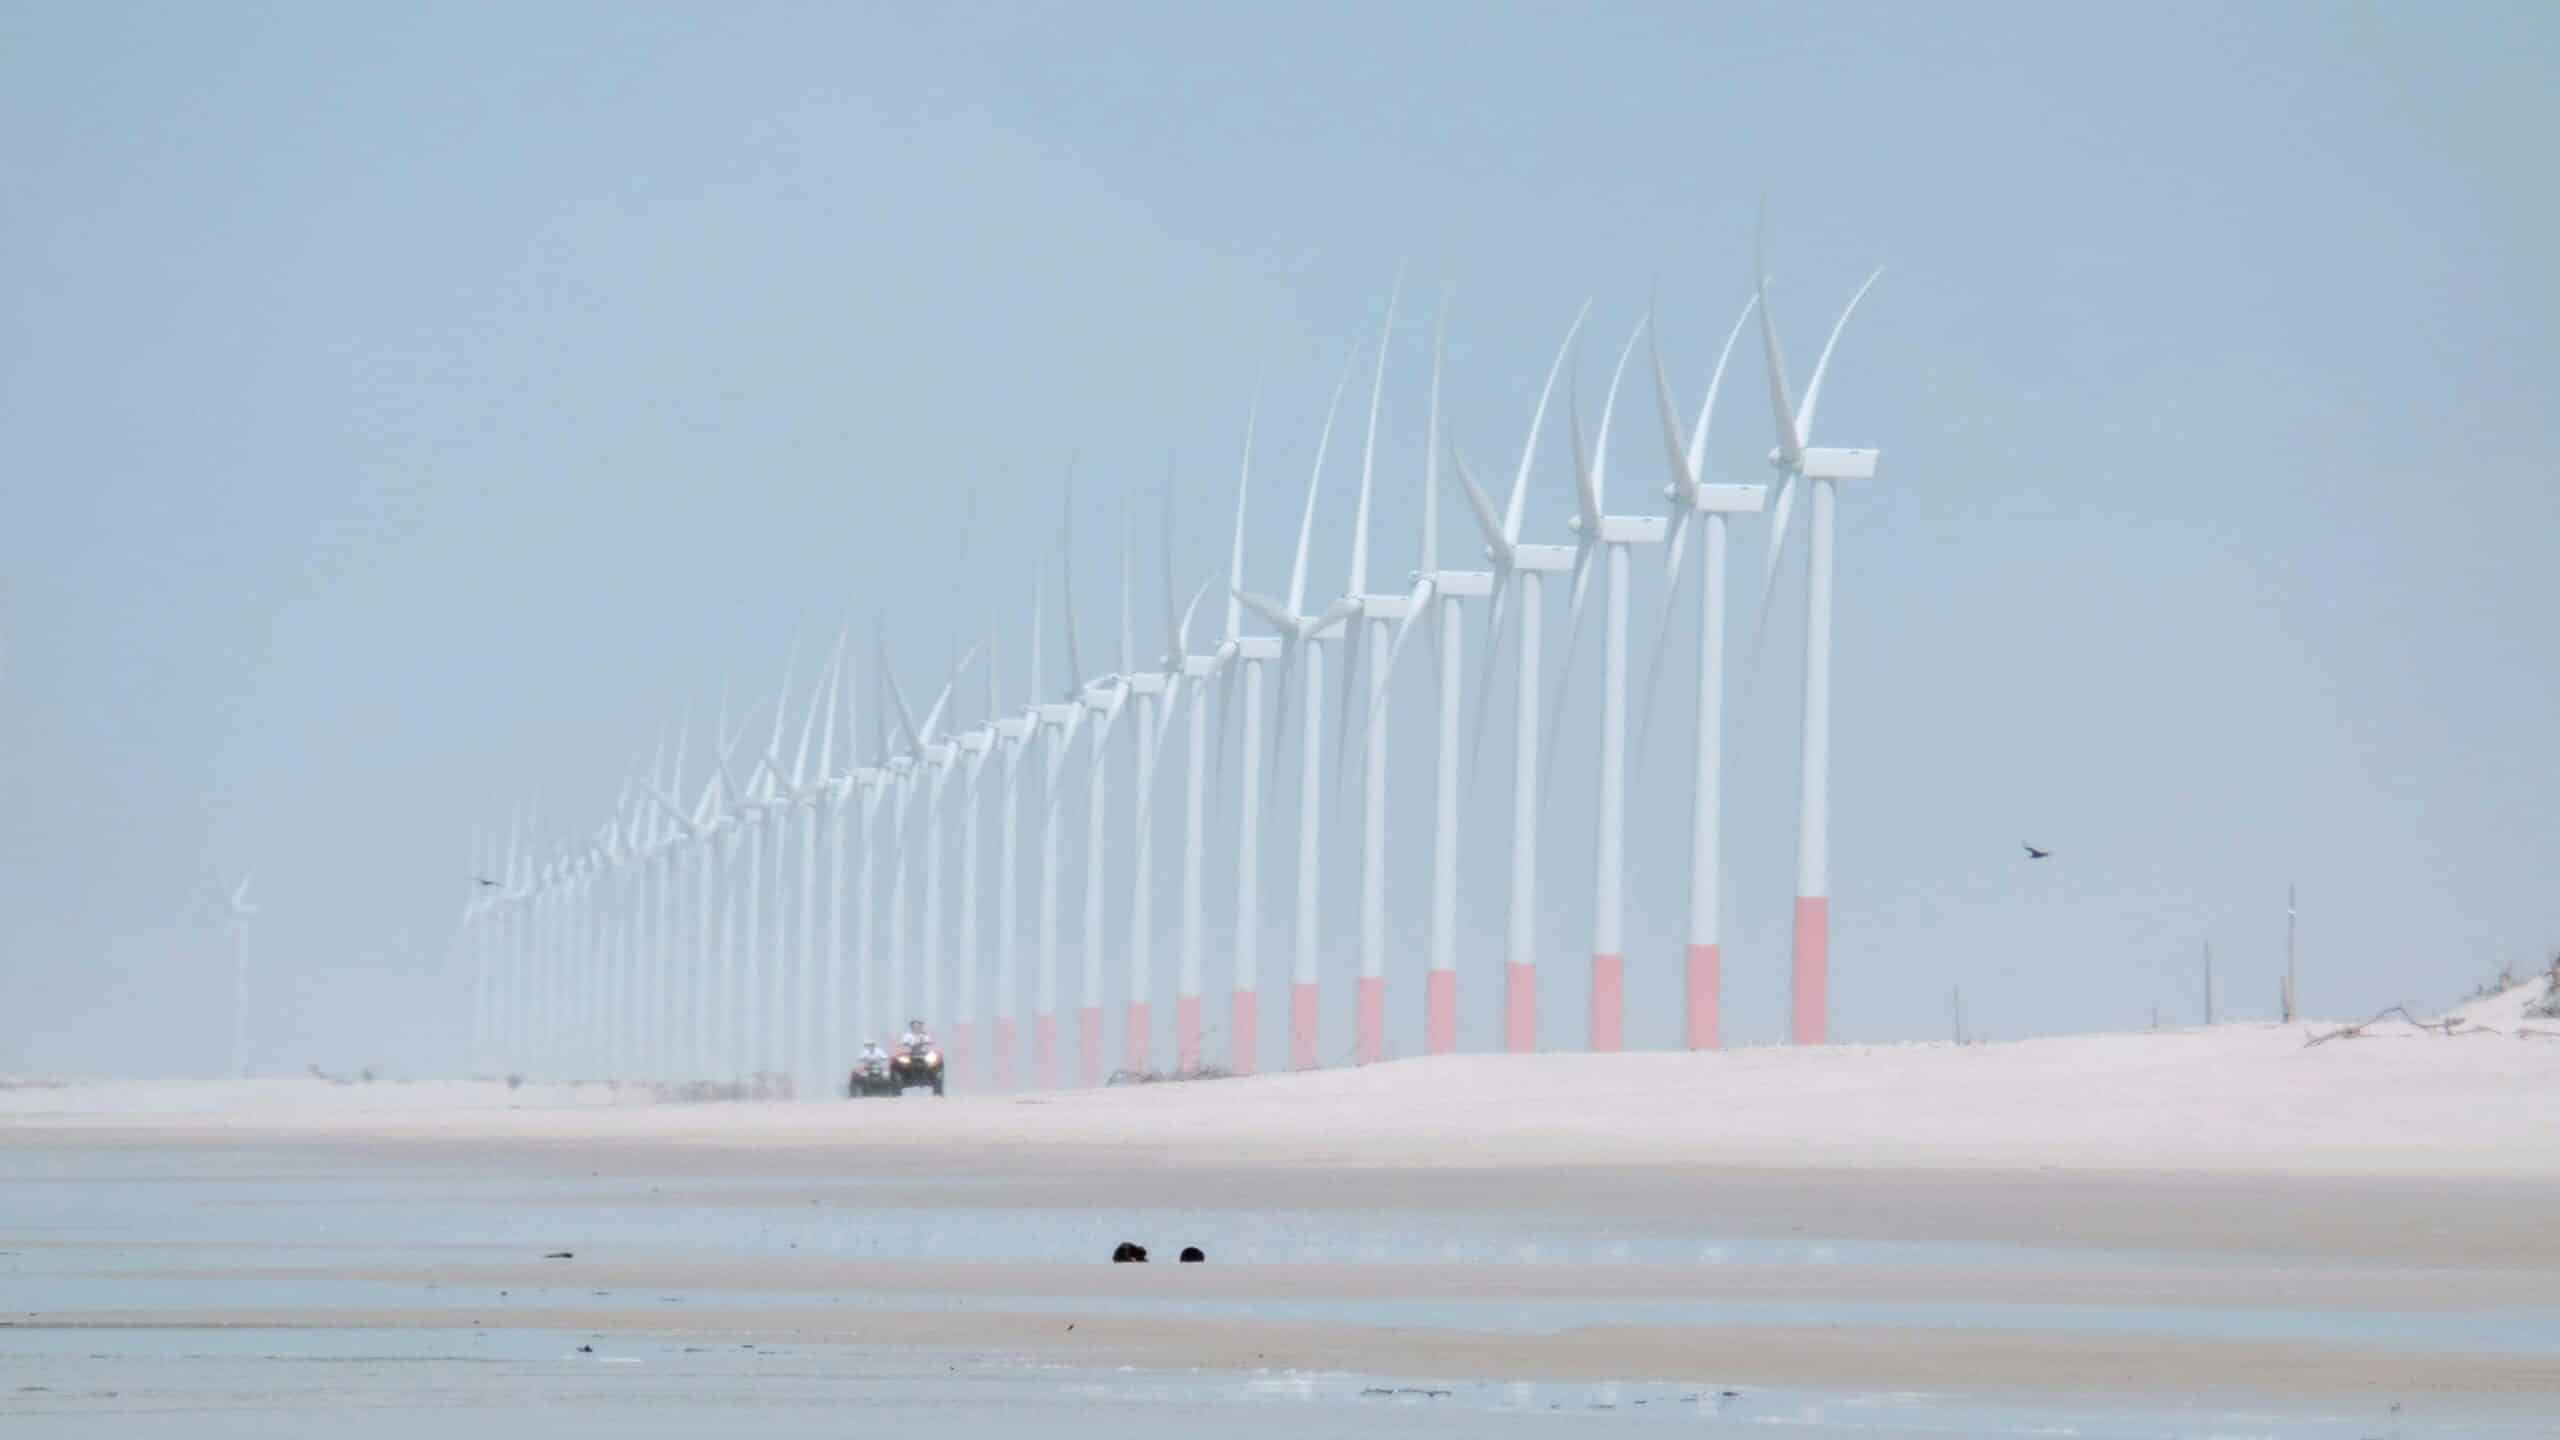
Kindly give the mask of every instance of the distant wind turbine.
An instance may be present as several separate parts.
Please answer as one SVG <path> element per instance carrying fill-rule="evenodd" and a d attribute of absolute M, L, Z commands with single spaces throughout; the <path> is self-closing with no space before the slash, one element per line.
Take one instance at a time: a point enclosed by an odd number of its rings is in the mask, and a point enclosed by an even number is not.
<path fill-rule="evenodd" d="M 1814 416 L 1831 353 L 1852 312 L 1882 272 L 1877 270 L 1848 302 L 1824 347 L 1800 408 L 1793 403 L 1766 291 L 1765 263 L 1755 275 L 1765 362 L 1778 441 L 1769 458 L 1780 476 L 1763 577 L 1760 624 L 1765 627 L 1794 492 L 1800 482 L 1811 490 L 1802 753 L 1791 1000 L 1791 1037 L 1798 1044 L 1827 1042 L 1828 920 L 1827 840 L 1834 521 L 1837 482 L 1874 478 L 1880 457 L 1874 449 L 1824 449 L 1811 446 Z"/>
<path fill-rule="evenodd" d="M 248 988 L 248 939 L 249 921 L 260 913 L 260 907 L 250 902 L 248 896 L 257 871 L 253 865 L 230 894 L 227 909 L 227 922 L 234 949 L 234 1003 L 233 1050 L 235 1075 L 245 1078 L 247 1074 L 246 1015 Z"/>

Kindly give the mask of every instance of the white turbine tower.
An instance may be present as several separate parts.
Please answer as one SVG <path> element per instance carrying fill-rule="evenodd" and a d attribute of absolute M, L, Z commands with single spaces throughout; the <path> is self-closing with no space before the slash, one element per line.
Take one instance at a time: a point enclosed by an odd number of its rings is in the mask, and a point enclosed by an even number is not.
<path fill-rule="evenodd" d="M 1237 597 L 1279 632 L 1284 691 L 1275 741 L 1285 732 L 1287 714 L 1286 679 L 1289 666 L 1300 666 L 1305 717 L 1301 758 L 1296 910 L 1290 1017 L 1290 1065 L 1296 1069 L 1313 1069 L 1319 1062 L 1318 894 L 1320 877 L 1322 644 L 1337 635 L 1354 606 L 1346 596 L 1315 616 L 1304 613 L 1307 561 L 1320 479 L 1340 399 L 1358 355 L 1355 347 L 1332 394 L 1311 473 L 1286 601 L 1236 591 Z"/>
<path fill-rule="evenodd" d="M 1800 408 L 1792 404 L 1783 359 L 1765 291 L 1765 268 L 1759 268 L 1757 297 L 1765 362 L 1778 441 L 1769 458 L 1780 476 L 1763 576 L 1760 623 L 1765 627 L 1795 488 L 1800 481 L 1811 491 L 1799 835 L 1791 984 L 1791 1036 L 1796 1044 L 1827 1043 L 1828 917 L 1827 843 L 1831 637 L 1836 486 L 1839 481 L 1872 479 L 1877 472 L 1879 453 L 1872 449 L 1815 448 L 1811 444 L 1815 412 L 1832 351 L 1851 314 L 1882 272 L 1871 274 L 1845 307 L 1820 355 Z"/>
<path fill-rule="evenodd" d="M 835 731 L 843 701 L 851 619 L 850 611 L 838 637 L 835 662 L 826 691 L 826 716 L 821 736 L 818 776 L 821 818 L 827 837 L 823 887 L 827 897 L 823 1014 L 820 1036 L 825 1058 L 818 1077 L 821 1085 L 848 1053 L 843 1030 L 846 1013 L 843 983 L 845 882 L 844 863 L 849 815 L 856 801 L 853 776 L 835 774 Z"/>
<path fill-rule="evenodd" d="M 234 1075 L 243 1078 L 247 1075 L 246 1017 L 248 987 L 248 922 L 260 912 L 260 907 L 249 902 L 248 895 L 257 870 L 253 866 L 229 895 L 227 905 L 227 925 L 234 950 L 234 1010 L 233 1043 Z"/>
<path fill-rule="evenodd" d="M 1576 535 L 1575 561 L 1564 663 L 1555 698 L 1558 734 L 1588 584 L 1595 559 L 1604 568 L 1603 675 L 1595 860 L 1594 933 L 1590 977 L 1589 1046 L 1595 1052 L 1614 1052 L 1622 1047 L 1626 662 L 1626 617 L 1633 545 L 1662 543 L 1669 523 L 1659 516 L 1610 515 L 1605 508 L 1607 451 L 1617 395 L 1628 362 L 1645 326 L 1640 323 L 1621 350 L 1604 403 L 1596 457 L 1586 446 L 1579 417 L 1577 383 L 1569 387 L 1570 436 L 1578 506 L 1570 524 Z"/>
<path fill-rule="evenodd" d="M 947 1053 L 952 1074 L 964 1077 L 973 1058 L 979 979 L 982 963 L 979 935 L 980 785 L 988 758 L 1000 742 L 996 712 L 996 670 L 995 637 L 990 630 L 985 712 L 981 725 L 956 737 L 963 764 L 959 932 L 956 960 L 957 996 Z"/>
<path fill-rule="evenodd" d="M 1442 570 L 1437 559 L 1439 456 L 1442 443 L 1439 404 L 1446 306 L 1435 332 L 1433 369 L 1425 444 L 1422 562 L 1388 653 L 1389 676 L 1414 625 L 1427 618 L 1436 622 L 1437 737 L 1430 921 L 1426 947 L 1425 1048 L 1430 1055 L 1455 1051 L 1457 1022 L 1456 885 L 1459 838 L 1458 826 L 1460 689 L 1463 633 L 1461 600 L 1491 595 L 1494 576 L 1490 571 Z M 1377 724 L 1382 705 L 1373 709 L 1371 724 Z"/>
<path fill-rule="evenodd" d="M 1045 573 L 1036 574 L 1031 653 L 1031 690 L 1034 697 L 1033 717 L 1043 737 L 1042 831 L 1035 1006 L 1035 1083 L 1041 1088 L 1053 1088 L 1057 1082 L 1057 973 L 1059 862 L 1058 799 L 1060 774 L 1071 727 L 1080 711 L 1078 683 L 1070 675 L 1061 701 L 1044 701 L 1041 636 L 1045 623 Z M 1066 618 L 1068 643 L 1073 646 L 1072 615 Z"/>
<path fill-rule="evenodd" d="M 1023 755 L 1038 724 L 1035 712 L 999 718 L 994 727 L 1001 756 L 996 992 L 993 1043 L 993 1081 L 999 1091 L 1013 1088 L 1014 1066 L 1019 1054 L 1015 1018 L 1019 995 L 1018 852 L 1019 778 Z M 990 621 L 990 702 L 992 706 L 998 672 L 994 624 Z M 1037 606 L 1035 601 L 1033 650 L 1037 651 Z M 1037 684 L 1035 662 L 1034 697 Z"/>
<path fill-rule="evenodd" d="M 1684 1045 L 1691 1049 L 1714 1049 L 1720 1044 L 1721 773 L 1723 724 L 1725 603 L 1729 516 L 1761 511 L 1767 494 L 1761 485 L 1708 484 L 1701 481 L 1713 411 L 1731 353 L 1756 304 L 1747 300 L 1724 342 L 1684 450 L 1681 426 L 1660 355 L 1658 325 L 1651 329 L 1656 400 L 1671 477 L 1665 491 L 1671 526 L 1662 616 L 1640 713 L 1638 755 L 1641 760 L 1679 588 L 1685 540 L 1693 518 L 1701 530 L 1701 601 L 1698 686 L 1696 699 L 1690 900 L 1684 969 Z"/>
<path fill-rule="evenodd" d="M 1522 508 L 1537 442 L 1555 385 L 1588 308 L 1587 302 L 1570 327 L 1541 392 L 1506 506 L 1499 515 L 1458 454 L 1451 457 L 1494 566 L 1486 664 L 1478 703 L 1477 746 L 1490 705 L 1497 652 L 1491 640 L 1499 634 L 1504 606 L 1516 576 L 1521 596 L 1515 700 L 1514 779 L 1509 885 L 1506 898 L 1504 1031 L 1506 1051 L 1525 1054 L 1536 1049 L 1536 900 L 1539 767 L 1538 698 L 1544 576 L 1569 571 L 1574 561 L 1570 546 L 1521 543 Z"/>

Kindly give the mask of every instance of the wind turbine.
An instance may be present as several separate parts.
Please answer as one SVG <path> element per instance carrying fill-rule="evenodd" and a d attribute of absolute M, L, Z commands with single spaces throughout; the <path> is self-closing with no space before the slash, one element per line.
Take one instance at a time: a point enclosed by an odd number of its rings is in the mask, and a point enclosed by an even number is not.
<path fill-rule="evenodd" d="M 1090 1087 L 1103 1080 L 1102 988 L 1103 876 L 1106 848 L 1108 741 L 1118 715 L 1132 692 L 1127 677 L 1129 638 L 1124 624 L 1120 670 L 1087 676 L 1080 663 L 1074 614 L 1070 530 L 1063 585 L 1071 670 L 1082 680 L 1077 694 L 1084 711 L 1096 717 L 1089 752 L 1087 826 L 1079 1020 L 1079 1080 Z"/>
<path fill-rule="evenodd" d="M 1080 711 L 1078 686 L 1071 674 L 1061 701 L 1034 703 L 1032 716 L 1043 737 L 1043 799 L 1035 1011 L 1035 1079 L 1040 1088 L 1053 1088 L 1057 1082 L 1057 968 L 1059 847 L 1057 801 L 1060 770 L 1070 729 Z M 1040 635 L 1045 623 L 1045 572 L 1035 574 L 1034 620 L 1031 653 L 1031 691 L 1036 700 L 1044 691 Z M 1074 641 L 1072 613 L 1066 615 L 1067 638 L 1072 652 Z M 1067 502 L 1071 529 L 1072 495 Z"/>
<path fill-rule="evenodd" d="M 260 907 L 249 902 L 248 895 L 257 870 L 253 865 L 228 897 L 227 924 L 234 946 L 234 1008 L 233 1047 L 235 1076 L 245 1078 L 247 1074 L 246 1013 L 248 986 L 248 921 L 260 913 Z"/>
<path fill-rule="evenodd" d="M 1165 723 L 1168 728 L 1185 692 L 1181 682 L 1189 681 L 1190 712 L 1187 725 L 1185 810 L 1177 948 L 1176 1022 L 1176 1073 L 1195 1074 L 1201 1066 L 1202 865 L 1203 861 L 1207 685 L 1221 667 L 1222 653 L 1190 654 L 1187 649 L 1191 623 L 1214 578 L 1195 593 L 1188 606 L 1176 612 L 1172 527 L 1173 497 L 1167 488 L 1163 537 L 1164 589 L 1167 649 L 1161 660 L 1171 693 Z M 1141 790 L 1142 817 L 1152 813 L 1151 791 Z"/>
<path fill-rule="evenodd" d="M 942 737 L 942 722 L 959 678 L 975 660 L 975 648 L 955 663 L 952 675 L 920 722 L 913 714 L 885 661 L 881 667 L 882 686 L 893 705 L 906 739 L 910 777 L 920 766 L 927 789 L 925 797 L 925 856 L 923 940 L 919 971 L 925 1013 L 931 1013 L 939 1004 L 942 842 L 942 790 L 959 748 Z M 904 814 L 900 818 L 898 874 L 904 879 Z M 893 910 L 893 922 L 903 939 L 903 906 Z"/>
<path fill-rule="evenodd" d="M 1018 998 L 1018 843 L 1019 775 L 1023 753 L 1039 724 L 1034 711 L 997 719 L 995 729 L 1002 760 L 998 895 L 997 975 L 994 1027 L 994 1082 L 999 1091 L 1011 1089 L 1018 1044 L 1015 1029 L 1015 1008 Z M 991 622 L 989 680 L 992 710 L 998 670 L 994 628 Z M 1038 618 L 1036 600 L 1032 648 L 1036 656 Z M 1036 660 L 1032 694 L 1037 695 Z"/>
<path fill-rule="evenodd" d="M 1125 1068 L 1142 1075 L 1151 1069 L 1152 923 L 1152 804 L 1159 735 L 1158 702 L 1169 705 L 1176 696 L 1171 687 L 1179 669 L 1139 670 L 1134 661 L 1134 570 L 1130 508 L 1124 496 L 1122 536 L 1121 682 L 1126 694 L 1135 700 L 1132 801 L 1133 833 L 1129 954 L 1129 991 L 1124 1032 Z"/>
<path fill-rule="evenodd" d="M 760 1003 L 762 992 L 765 830 L 787 812 L 792 803 L 783 788 L 787 783 L 772 757 L 780 748 L 798 642 L 796 633 L 776 706 L 772 734 L 757 760 L 749 786 L 739 804 L 747 849 L 747 880 L 745 902 L 745 975 L 737 1071 L 741 1080 L 759 1074 L 766 1040 Z M 779 945 L 781 928 L 777 913 L 776 940 Z"/>
<path fill-rule="evenodd" d="M 1243 716 L 1234 928 L 1235 952 L 1230 1004 L 1229 1069 L 1237 1075 L 1250 1075 L 1258 1068 L 1258 953 L 1260 933 L 1261 739 L 1265 667 L 1281 658 L 1283 645 L 1276 636 L 1246 636 L 1241 633 L 1242 562 L 1249 482 L 1261 386 L 1258 379 L 1248 413 L 1234 515 L 1225 614 L 1224 640 L 1216 653 L 1215 666 L 1222 677 L 1222 709 L 1232 712 L 1236 707 L 1226 704 L 1225 687 L 1232 685 L 1232 665 L 1243 665 Z"/>
<path fill-rule="evenodd" d="M 1346 597 L 1315 616 L 1304 612 L 1306 574 L 1312 523 L 1323 466 L 1340 401 L 1358 355 L 1355 345 L 1330 400 L 1310 477 L 1300 534 L 1285 601 L 1238 591 L 1236 597 L 1279 632 L 1284 694 L 1278 729 L 1286 733 L 1286 672 L 1292 664 L 1300 666 L 1305 716 L 1300 772 L 1297 898 L 1291 997 L 1290 1062 L 1294 1069 L 1312 1069 L 1318 1062 L 1318 894 L 1320 878 L 1322 643 L 1335 637 L 1355 605 Z"/>
<path fill-rule="evenodd" d="M 692 948 L 693 992 L 687 1007 L 692 1016 L 691 1063 L 698 1074 L 715 1074 L 723 1058 L 721 1044 L 714 1038 L 715 978 L 719 997 L 727 997 L 733 957 L 724 943 L 719 948 L 720 969 L 715 977 L 713 931 L 724 910 L 724 850 L 736 820 L 726 813 L 726 767 L 729 745 L 716 733 L 724 722 L 715 722 L 715 759 L 698 799 L 689 811 L 668 791 L 653 784 L 648 793 L 673 828 L 677 841 L 693 851 L 697 891 L 695 939 Z"/>
<path fill-rule="evenodd" d="M 996 708 L 996 673 L 995 636 L 990 628 L 985 713 L 980 726 L 956 737 L 964 766 L 959 921 L 960 935 L 957 962 L 957 1001 L 949 1048 L 952 1073 L 965 1074 L 971 1058 L 977 1007 L 977 983 L 981 966 L 979 937 L 980 785 L 987 759 L 999 742 Z"/>
<path fill-rule="evenodd" d="M 1451 456 L 1494 567 L 1489 635 L 1499 635 L 1503 608 L 1516 577 L 1521 597 L 1518 631 L 1519 663 L 1515 686 L 1514 782 L 1509 887 L 1506 899 L 1504 1032 L 1507 1051 L 1524 1054 L 1536 1049 L 1536 910 L 1538 787 L 1538 696 L 1544 576 L 1572 569 L 1572 547 L 1520 542 L 1526 485 L 1552 392 L 1590 305 L 1586 303 L 1574 318 L 1541 392 L 1508 501 L 1499 515 L 1458 454 Z M 1496 649 L 1489 643 L 1477 719 L 1478 745 L 1491 698 Z"/>
<path fill-rule="evenodd" d="M 1389 676 L 1410 632 L 1425 617 L 1437 621 L 1437 740 L 1431 909 L 1427 946 L 1425 1049 L 1430 1054 L 1451 1054 L 1456 1047 L 1457 981 L 1455 958 L 1456 882 L 1459 836 L 1457 821 L 1460 691 L 1463 632 L 1461 600 L 1491 595 L 1494 577 L 1491 571 L 1442 570 L 1437 563 L 1439 456 L 1442 443 L 1439 404 L 1446 305 L 1435 330 L 1433 371 L 1427 427 L 1422 562 L 1387 656 Z M 1373 707 L 1372 724 L 1378 723 L 1378 707 Z"/>
<path fill-rule="evenodd" d="M 813 692 L 785 791 L 792 809 L 801 815 L 799 914 L 794 970 L 796 1002 L 787 1004 L 792 1015 L 790 1065 L 794 1087 L 818 1084 L 812 1053 L 816 1020 L 816 908 L 820 828 L 833 791 L 823 753 L 817 773 L 809 772 L 811 744 L 822 710 L 832 730 L 836 688 L 851 621 L 848 615 L 823 678 Z M 779 766 L 770 755 L 767 762 L 778 772 Z M 777 995 L 785 988 L 777 982 Z"/>
<path fill-rule="evenodd" d="M 1678 593 L 1685 538 L 1693 518 L 1702 530 L 1698 692 L 1696 700 L 1690 901 L 1685 961 L 1684 1042 L 1690 1049 L 1713 1049 L 1720 1044 L 1721 767 L 1723 722 L 1725 602 L 1729 516 L 1762 511 L 1767 496 L 1764 486 L 1701 482 L 1712 415 L 1733 348 L 1756 306 L 1756 294 L 1741 310 L 1723 345 L 1684 451 L 1680 424 L 1661 359 L 1658 326 L 1651 329 L 1656 400 L 1671 477 L 1665 491 L 1671 525 L 1662 616 L 1640 713 L 1638 753 L 1641 758 Z"/>
<path fill-rule="evenodd" d="M 1341 723 L 1345 733 L 1337 736 L 1337 775 L 1341 766 L 1349 721 L 1355 707 L 1365 710 L 1364 736 L 1359 965 L 1355 1023 L 1357 1062 L 1367 1064 L 1385 1059 L 1385 792 L 1387 735 L 1384 712 L 1391 657 L 1391 628 L 1409 617 L 1413 603 L 1405 593 L 1370 593 L 1368 566 L 1375 451 L 1385 372 L 1400 291 L 1400 278 L 1387 308 L 1376 365 L 1363 452 L 1351 558 L 1344 608 L 1353 619 L 1347 633 Z M 1361 662 L 1365 631 L 1368 670 L 1365 706 L 1355 696 L 1351 673 Z"/>
<path fill-rule="evenodd" d="M 1765 263 L 1756 273 L 1758 311 L 1777 442 L 1769 457 L 1780 476 L 1764 570 L 1760 624 L 1765 626 L 1795 488 L 1801 482 L 1811 491 L 1802 753 L 1791 997 L 1791 1037 L 1798 1044 L 1827 1042 L 1828 914 L 1827 837 L 1831 644 L 1836 488 L 1839 481 L 1873 479 L 1880 456 L 1877 450 L 1812 447 L 1814 415 L 1832 351 L 1850 316 L 1883 271 L 1873 272 L 1844 309 L 1822 351 L 1800 408 L 1792 404 L 1783 358 L 1765 290 Z"/>
<path fill-rule="evenodd" d="M 1577 385 L 1569 389 L 1569 413 L 1578 507 L 1570 523 L 1577 539 L 1564 671 L 1559 677 L 1556 705 L 1559 722 L 1569 682 L 1587 585 L 1595 557 L 1604 568 L 1603 681 L 1595 861 L 1594 935 L 1590 979 L 1590 1049 L 1610 1053 L 1622 1047 L 1626 656 L 1626 617 L 1633 545 L 1662 543 L 1669 523 L 1660 516 L 1609 515 L 1604 509 L 1608 442 L 1618 390 L 1636 341 L 1646 329 L 1641 322 L 1621 350 L 1604 404 L 1596 456 L 1586 449 L 1579 417 Z"/>

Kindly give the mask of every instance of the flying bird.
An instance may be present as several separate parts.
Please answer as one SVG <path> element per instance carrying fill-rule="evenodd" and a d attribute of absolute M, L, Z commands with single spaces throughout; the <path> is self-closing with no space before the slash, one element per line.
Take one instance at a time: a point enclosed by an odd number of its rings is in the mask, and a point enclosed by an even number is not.
<path fill-rule="evenodd" d="M 475 877 L 477 885 L 484 888 L 498 888 L 502 882 L 484 877 Z"/>
<path fill-rule="evenodd" d="M 2050 851 L 2041 849 L 2022 842 L 2023 847 L 2029 860 L 2041 860 L 2049 857 Z"/>

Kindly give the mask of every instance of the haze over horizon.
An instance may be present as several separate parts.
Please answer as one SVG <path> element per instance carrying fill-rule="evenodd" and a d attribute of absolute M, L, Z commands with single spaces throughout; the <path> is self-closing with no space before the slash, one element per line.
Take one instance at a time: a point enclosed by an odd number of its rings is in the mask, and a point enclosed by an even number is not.
<path fill-rule="evenodd" d="M 1431 323 L 1448 300 L 1446 424 L 1479 477 L 1508 480 L 1552 348 L 1589 298 L 1579 394 L 1594 420 L 1616 351 L 1656 290 L 1674 392 L 1691 408 L 1750 281 L 1753 216 L 1767 198 L 1772 295 L 1798 384 L 1859 280 L 1886 265 L 1833 362 L 1818 438 L 1884 450 L 1885 476 L 1842 494 L 1834 706 L 1832 1032 L 1841 1041 L 1942 1037 L 1960 985 L 1969 1029 L 1995 1037 L 2197 1019 L 2198 948 L 2215 944 L 2225 1018 L 2273 1013 L 2288 882 L 2300 885 L 2304 1008 L 2321 1017 L 2436 1005 L 2560 947 L 2560 683 L 2554 223 L 2540 136 L 2560 132 L 2560 16 L 2544 6 L 2164 8 L 2108 16 L 2027 6 L 1612 6 L 1553 16 L 1449 6 L 842 8 L 261 9 L 0 5 L 0 409 L 14 504 L 0 535 L 0 1072 L 219 1073 L 230 1059 L 222 896 L 257 866 L 252 1066 L 454 1073 L 469 1037 L 470 974 L 453 941 L 475 843 L 538 791 L 546 815 L 592 829 L 633 757 L 692 705 L 691 790 L 717 689 L 767 724 L 793 636 L 884 615 L 909 695 L 1000 620 L 1003 704 L 1024 701 L 1032 562 L 1055 557 L 1061 483 L 1077 464 L 1083 645 L 1116 651 L 1115 505 L 1136 506 L 1140 659 L 1156 650 L 1158 507 L 1174 493 L 1183 593 L 1222 568 L 1246 407 L 1263 376 L 1246 576 L 1281 588 L 1326 393 L 1405 275 L 1380 440 L 1372 588 L 1398 588 L 1417 557 Z M 1801 532 L 1755 648 L 1762 520 L 1735 528 L 1725 834 L 1727 1040 L 1783 1037 L 1803 610 Z M 1627 831 L 1629 1045 L 1673 1043 L 1687 851 L 1688 602 Z M 1543 1042 L 1582 1044 L 1598 616 L 1588 617 L 1542 850 Z M 1393 1044 L 1419 1050 L 1431 691 L 1412 655 L 1399 673 L 1390 820 Z M 1508 784 L 1508 663 L 1465 815 L 1463 1041 L 1493 1043 Z M 1328 786 L 1326 1053 L 1348 1048 L 1357 849 L 1348 786 Z M 1709 478 L 1767 483 L 1768 404 L 1747 344 L 1718 406 Z M 1611 443 L 1612 508 L 1657 512 L 1664 467 L 1649 396 L 1631 375 Z M 1311 596 L 1343 584 L 1361 417 L 1349 397 L 1318 502 Z M 1211 821 L 1210 1011 L 1223 1014 L 1232 810 Z M 1572 473 L 1551 423 L 1524 538 L 1566 541 Z M 1266 842 L 1265 983 L 1286 972 L 1290 847 Z M 1659 551 L 1637 555 L 1631 647 L 1641 677 L 1661 600 Z M 1267 787 L 1275 843 L 1293 826 L 1295 745 Z M 1158 981 L 1171 978 L 1171 870 L 1156 884 Z M 1464 507 L 1443 496 L 1443 557 L 1475 551 Z M 1551 586 L 1548 681 L 1557 676 L 1565 609 Z M 1468 610 L 1469 711 L 1487 639 Z M 1079 963 L 1072 859 L 1062 972 Z"/>

